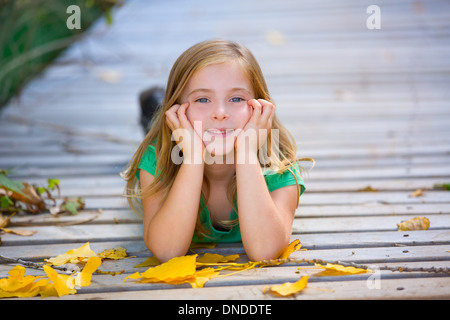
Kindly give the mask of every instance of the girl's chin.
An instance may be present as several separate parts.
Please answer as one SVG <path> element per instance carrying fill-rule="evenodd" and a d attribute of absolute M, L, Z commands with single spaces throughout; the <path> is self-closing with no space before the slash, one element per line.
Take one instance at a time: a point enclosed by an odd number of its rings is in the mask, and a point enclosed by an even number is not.
<path fill-rule="evenodd" d="M 231 139 L 225 139 L 222 141 L 217 141 L 209 142 L 205 147 L 206 152 L 210 155 L 214 157 L 220 157 L 225 156 L 233 152 L 234 152 L 235 138 Z"/>

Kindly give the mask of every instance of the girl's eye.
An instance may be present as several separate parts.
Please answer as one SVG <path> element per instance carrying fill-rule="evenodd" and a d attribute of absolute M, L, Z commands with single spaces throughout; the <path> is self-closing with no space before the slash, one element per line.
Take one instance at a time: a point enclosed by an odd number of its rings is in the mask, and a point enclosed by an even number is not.
<path fill-rule="evenodd" d="M 245 100 L 239 97 L 235 97 L 233 98 L 229 101 L 234 102 L 241 102 Z"/>
<path fill-rule="evenodd" d="M 208 101 L 208 99 L 206 98 L 200 98 L 194 101 L 196 102 L 203 103 L 207 103 Z"/>

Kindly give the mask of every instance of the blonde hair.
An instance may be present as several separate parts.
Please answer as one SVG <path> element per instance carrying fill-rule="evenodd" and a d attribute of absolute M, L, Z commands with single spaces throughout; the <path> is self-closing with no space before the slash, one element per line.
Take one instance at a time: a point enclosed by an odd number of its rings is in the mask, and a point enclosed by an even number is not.
<path fill-rule="evenodd" d="M 171 131 L 165 122 L 165 113 L 172 105 L 184 103 L 180 99 L 189 80 L 196 72 L 209 65 L 233 61 L 238 62 L 245 72 L 253 89 L 256 99 L 262 99 L 272 102 L 265 80 L 259 65 L 253 55 L 246 47 L 233 42 L 222 40 L 207 40 L 194 45 L 181 54 L 174 64 L 170 72 L 162 105 L 154 115 L 151 128 L 137 149 L 121 176 L 127 181 L 126 188 L 126 195 L 131 208 L 138 213 L 143 212 L 139 199 L 150 196 L 159 192 L 163 193 L 163 202 L 165 200 L 178 172 L 180 166 L 172 162 L 171 153 L 176 144 L 171 138 Z M 278 143 L 272 145 L 271 132 L 268 132 L 267 147 L 269 156 L 262 167 L 272 166 L 278 168 L 278 172 L 288 170 L 295 176 L 292 170 L 297 170 L 293 165 L 297 160 L 296 156 L 297 148 L 292 135 L 288 131 L 280 122 L 275 115 L 272 124 L 272 129 L 278 129 Z M 157 167 L 154 182 L 146 188 L 141 189 L 139 181 L 136 177 L 139 163 L 150 144 L 154 144 L 156 152 Z M 236 193 L 236 180 L 234 176 L 228 187 L 227 197 L 234 208 Z M 199 209 L 196 231 L 199 236 L 208 236 L 208 231 L 201 225 L 199 220 L 201 207 Z M 204 197 L 206 205 L 209 192 L 209 181 L 204 177 L 205 191 Z M 297 191 L 300 196 L 300 188 L 297 182 Z M 238 222 L 237 221 L 228 222 L 229 226 Z"/>

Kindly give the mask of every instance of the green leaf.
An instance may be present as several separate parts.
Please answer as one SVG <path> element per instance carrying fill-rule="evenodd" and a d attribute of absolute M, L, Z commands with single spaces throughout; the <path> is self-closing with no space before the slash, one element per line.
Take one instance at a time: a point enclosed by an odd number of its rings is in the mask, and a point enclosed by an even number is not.
<path fill-rule="evenodd" d="M 3 208 L 7 208 L 15 204 L 14 203 L 8 196 L 7 196 L 5 195 L 0 197 L 0 207 Z"/>
<path fill-rule="evenodd" d="M 22 182 L 14 180 L 9 179 L 3 171 L 0 174 L 0 187 L 6 188 L 6 189 L 23 194 L 21 190 L 25 189 L 24 188 L 24 186 Z"/>
<path fill-rule="evenodd" d="M 48 179 L 48 188 L 49 190 L 53 190 L 59 186 L 60 180 L 58 179 Z"/>
<path fill-rule="evenodd" d="M 66 198 L 61 206 L 61 209 L 64 211 L 68 211 L 74 215 L 78 214 L 78 210 L 83 209 L 84 207 L 84 203 L 82 198 L 81 197 L 77 197 L 79 198 L 69 199 Z"/>
<path fill-rule="evenodd" d="M 37 190 L 39 194 L 41 194 L 47 191 L 46 190 L 44 187 L 37 187 Z"/>

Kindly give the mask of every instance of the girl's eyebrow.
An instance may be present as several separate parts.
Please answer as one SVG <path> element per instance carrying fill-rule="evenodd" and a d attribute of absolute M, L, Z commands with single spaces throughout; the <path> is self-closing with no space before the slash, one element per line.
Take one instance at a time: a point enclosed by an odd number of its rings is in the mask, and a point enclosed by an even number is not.
<path fill-rule="evenodd" d="M 248 89 L 244 88 L 236 87 L 238 88 L 233 88 L 229 91 L 232 92 L 243 91 L 248 94 L 251 95 L 251 93 Z"/>
<path fill-rule="evenodd" d="M 213 92 L 213 90 L 204 88 L 197 88 L 199 89 L 195 89 L 191 91 L 188 95 L 189 96 L 190 96 L 199 92 L 204 92 L 209 93 Z"/>
<path fill-rule="evenodd" d="M 189 96 L 190 96 L 197 93 L 201 92 L 210 93 L 214 92 L 214 90 L 205 88 L 199 88 L 191 91 L 188 95 Z M 238 92 L 239 91 L 243 91 L 246 93 L 251 95 L 251 92 L 247 89 L 245 88 L 237 87 L 229 90 L 230 93 Z"/>

